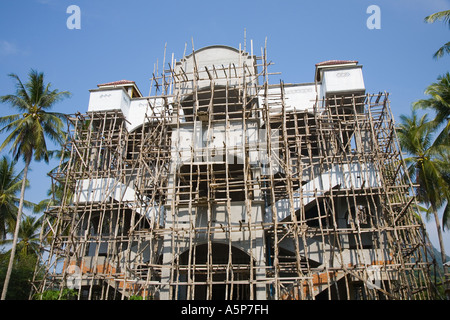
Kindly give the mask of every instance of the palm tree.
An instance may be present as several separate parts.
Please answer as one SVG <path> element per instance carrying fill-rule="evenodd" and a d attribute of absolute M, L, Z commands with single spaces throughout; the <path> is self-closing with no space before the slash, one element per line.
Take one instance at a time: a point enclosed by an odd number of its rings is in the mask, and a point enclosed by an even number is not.
<path fill-rule="evenodd" d="M 22 176 L 22 172 L 16 175 L 15 173 L 14 162 L 9 162 L 5 155 L 0 162 L 0 239 L 5 240 L 8 233 L 14 229 L 17 213 L 17 206 L 20 200 L 16 195 L 20 191 Z"/>
<path fill-rule="evenodd" d="M 437 142 L 441 144 L 449 144 L 450 122 L 450 73 L 448 72 L 444 75 L 438 77 L 438 82 L 433 83 L 426 88 L 425 93 L 431 97 L 429 98 L 416 101 L 412 106 L 416 109 L 430 109 L 436 112 L 435 119 L 430 123 L 436 127 L 443 125 L 445 126 L 437 138 Z"/>
<path fill-rule="evenodd" d="M 51 90 L 51 83 L 45 84 L 44 79 L 44 74 L 31 69 L 28 75 L 28 82 L 24 84 L 16 74 L 8 75 L 16 81 L 16 94 L 1 96 L 0 101 L 8 103 L 21 113 L 5 116 L 0 118 L 0 124 L 6 124 L 0 131 L 0 132 L 9 131 L 11 132 L 0 147 L 0 151 L 4 149 L 8 144 L 12 144 L 11 150 L 16 161 L 20 158 L 24 159 L 25 164 L 16 224 L 11 252 L 11 255 L 3 289 L 1 299 L 5 299 L 13 265 L 22 213 L 24 201 L 24 196 L 28 171 L 31 160 L 48 162 L 49 158 L 49 154 L 47 148 L 46 137 L 59 144 L 64 141 L 65 134 L 63 130 L 64 124 L 64 114 L 52 112 L 47 111 L 57 102 L 71 95 L 68 91 L 59 92 L 57 89 Z"/>
<path fill-rule="evenodd" d="M 427 218 L 432 214 L 434 215 L 439 241 L 443 262 L 446 262 L 445 248 L 443 243 L 442 232 L 437 210 L 446 205 L 446 212 L 448 209 L 448 203 L 450 199 L 450 186 L 448 176 L 448 146 L 440 144 L 433 139 L 435 128 L 428 120 L 426 114 L 420 118 L 414 109 L 410 117 L 404 115 L 400 116 L 401 122 L 397 129 L 399 141 L 403 151 L 407 152 L 409 156 L 405 160 L 408 167 L 408 171 L 413 180 L 418 186 L 415 191 L 419 201 L 427 205 Z M 444 218 L 443 225 L 448 225 L 448 214 L 444 214 Z"/>
<path fill-rule="evenodd" d="M 447 11 L 441 11 L 428 16 L 425 18 L 425 22 L 429 23 L 433 23 L 438 20 L 441 20 L 450 27 L 450 10 L 445 10 Z M 450 42 L 448 42 L 445 44 L 440 48 L 436 51 L 433 57 L 437 59 L 441 58 L 444 54 L 446 54 L 450 53 Z"/>
<path fill-rule="evenodd" d="M 16 196 L 20 191 L 22 180 L 22 176 L 23 172 L 15 173 L 15 162 L 11 162 L 4 155 L 0 161 L 0 239 L 5 240 L 8 233 L 12 230 L 14 230 L 14 226 L 16 221 L 18 206 L 20 199 Z M 24 200 L 24 207 L 30 208 L 35 205 L 30 202 Z"/>
<path fill-rule="evenodd" d="M 23 255 L 27 255 L 32 254 L 37 256 L 39 252 L 40 240 L 39 236 L 40 228 L 42 223 L 41 218 L 31 217 L 24 215 L 19 227 L 18 238 L 17 248 L 17 252 L 19 252 Z M 7 244 L 12 243 L 13 240 L 9 239 L 1 242 L 3 244 Z"/>

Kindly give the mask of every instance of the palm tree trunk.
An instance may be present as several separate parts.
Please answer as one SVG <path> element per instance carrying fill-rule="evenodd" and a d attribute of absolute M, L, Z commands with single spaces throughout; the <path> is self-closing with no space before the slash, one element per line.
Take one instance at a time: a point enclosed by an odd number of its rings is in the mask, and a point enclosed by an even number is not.
<path fill-rule="evenodd" d="M 31 161 L 31 155 L 26 157 L 25 169 L 24 168 L 20 199 L 18 211 L 16 224 L 14 234 L 13 242 L 11 250 L 10 258 L 8 267 L 5 279 L 2 293 L 1 300 L 5 300 L 12 271 L 13 267 L 18 238 L 19 228 L 21 221 L 24 199 L 25 190 L 26 186 L 27 176 L 28 169 Z"/>
<path fill-rule="evenodd" d="M 437 231 L 437 233 L 439 241 L 440 248 L 442 260 L 442 264 L 444 264 L 446 261 L 446 256 L 445 251 L 442 234 L 440 223 L 437 211 L 433 206 L 433 214 L 434 214 Z"/>

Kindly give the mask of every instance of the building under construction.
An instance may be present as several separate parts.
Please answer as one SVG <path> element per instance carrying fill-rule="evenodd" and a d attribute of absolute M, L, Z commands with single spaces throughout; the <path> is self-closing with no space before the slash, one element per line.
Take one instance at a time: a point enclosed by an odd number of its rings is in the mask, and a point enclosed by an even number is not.
<path fill-rule="evenodd" d="M 425 228 L 415 212 L 416 203 L 397 141 L 387 93 L 366 93 L 361 66 L 357 61 L 335 60 L 318 63 L 311 71 L 312 82 L 299 84 L 271 83 L 266 46 L 257 55 L 246 50 L 217 45 L 194 50 L 179 60 L 164 58 L 163 70 L 154 70 L 148 96 L 143 95 L 134 82 L 125 80 L 101 84 L 91 91 L 87 113 L 68 116 L 69 135 L 59 169 L 51 174 L 54 188 L 59 190 L 57 205 L 48 208 L 43 224 L 41 264 L 36 273 L 45 277 L 34 283 L 34 293 L 71 288 L 78 292 L 77 299 L 129 299 L 135 296 L 160 300 L 213 299 L 434 299 L 435 293 L 430 276 L 431 264 Z"/>

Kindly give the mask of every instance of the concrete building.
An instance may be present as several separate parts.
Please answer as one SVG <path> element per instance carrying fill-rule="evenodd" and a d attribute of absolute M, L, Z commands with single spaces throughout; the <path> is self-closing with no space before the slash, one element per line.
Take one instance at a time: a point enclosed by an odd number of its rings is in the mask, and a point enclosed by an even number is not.
<path fill-rule="evenodd" d="M 366 92 L 361 65 L 352 60 L 334 60 L 318 63 L 311 70 L 311 83 L 293 84 L 269 84 L 270 66 L 263 50 L 261 56 L 226 46 L 216 45 L 197 50 L 177 61 L 172 59 L 168 69 L 151 79 L 156 93 L 144 96 L 133 81 L 125 80 L 101 84 L 91 91 L 87 113 L 70 116 L 71 134 L 65 147 L 69 157 L 53 175 L 55 186 L 64 189 L 62 201 L 48 210 L 43 237 L 45 280 L 36 284 L 37 292 L 68 287 L 79 291 L 79 299 L 127 299 L 136 295 L 156 299 L 416 299 L 431 298 L 424 225 L 414 216 L 415 202 L 396 139 L 387 93 L 371 94 Z"/>

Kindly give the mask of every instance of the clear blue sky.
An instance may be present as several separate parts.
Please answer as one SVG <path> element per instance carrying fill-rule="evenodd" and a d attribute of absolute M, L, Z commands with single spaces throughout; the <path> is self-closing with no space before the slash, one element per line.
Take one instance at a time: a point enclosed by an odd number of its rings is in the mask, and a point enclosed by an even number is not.
<path fill-rule="evenodd" d="M 269 59 L 275 63 L 271 71 L 282 73 L 271 77 L 271 83 L 277 83 L 281 79 L 287 83 L 313 82 L 314 63 L 331 59 L 353 59 L 362 64 L 367 92 L 389 91 L 391 95 L 391 107 L 395 118 L 410 112 L 411 103 L 425 97 L 423 91 L 440 75 L 450 70 L 450 55 L 436 61 L 431 56 L 441 45 L 449 41 L 450 30 L 442 23 L 424 24 L 424 17 L 435 12 L 450 9 L 450 0 L 332 0 L 298 1 L 237 0 L 220 1 L 210 0 L 172 1 L 60 0 L 17 0 L 0 2 L 0 95 L 14 93 L 14 84 L 7 74 L 14 71 L 25 81 L 28 71 L 32 68 L 42 71 L 55 88 L 72 91 L 73 97 L 56 105 L 54 110 L 67 113 L 86 112 L 90 89 L 96 88 L 97 84 L 121 79 L 134 80 L 144 94 L 148 94 L 151 74 L 157 60 L 161 63 L 164 57 L 164 47 L 167 42 L 167 59 L 173 52 L 177 60 L 182 57 L 186 42 L 188 53 L 192 50 L 191 41 L 192 37 L 196 49 L 209 45 L 220 44 L 236 47 L 244 43 L 244 28 L 246 33 L 248 51 L 252 38 L 255 52 L 259 53 L 266 39 Z M 33 163 L 30 175 L 31 187 L 27 192 L 28 200 L 37 202 L 44 198 L 50 182 L 45 173 L 57 164 L 46 165 Z M 72 4 L 79 6 L 81 13 L 81 29 L 69 30 L 65 24 L 70 15 L 65 10 Z M 381 29 L 369 29 L 365 23 L 370 16 L 366 11 L 369 5 L 378 5 L 381 11 Z M 10 114 L 12 110 L 4 103 L 0 108 L 0 115 Z M 450 231 L 445 233 L 447 253 L 450 251 Z M 434 226 L 427 228 L 433 238 Z"/>

